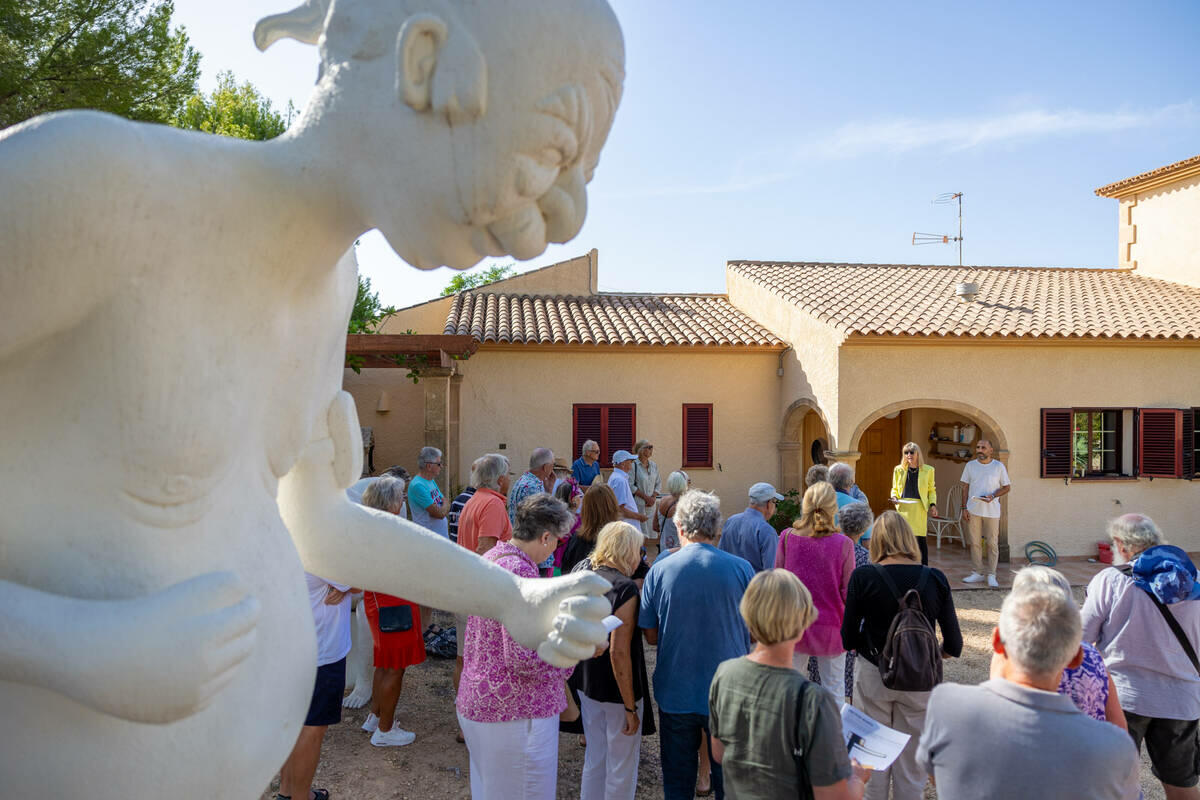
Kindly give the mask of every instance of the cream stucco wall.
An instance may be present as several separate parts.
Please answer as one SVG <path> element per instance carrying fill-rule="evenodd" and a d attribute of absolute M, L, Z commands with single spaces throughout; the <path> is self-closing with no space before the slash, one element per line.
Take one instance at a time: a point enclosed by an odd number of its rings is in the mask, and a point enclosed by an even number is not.
<path fill-rule="evenodd" d="M 460 446 L 462 469 L 455 479 L 460 484 L 466 476 L 462 472 L 474 457 L 489 452 L 507 453 L 518 473 L 526 469 L 531 449 L 549 445 L 560 459 L 571 462 L 579 455 L 572 452 L 572 403 L 636 403 L 636 436 L 651 439 L 663 479 L 682 462 L 682 403 L 713 403 L 714 468 L 687 470 L 695 487 L 715 491 L 721 498 L 725 515 L 744 508 L 747 487 L 759 480 L 778 482 L 776 443 L 779 434 L 777 356 L 774 352 L 689 351 L 640 348 L 558 351 L 534 347 L 498 351 L 485 346 L 469 360 L 458 365 L 462 373 Z"/>
<path fill-rule="evenodd" d="M 395 464 L 403 465 L 414 475 L 418 452 L 424 444 L 424 387 L 405 379 L 406 370 L 397 368 L 362 369 L 361 375 L 348 369 L 344 371 L 343 388 L 354 397 L 361 425 L 373 428 L 375 439 L 374 464 L 377 472 Z M 387 391 L 391 411 L 377 412 L 376 408 L 382 391 Z M 443 383 L 446 378 L 433 378 Z"/>
<path fill-rule="evenodd" d="M 1147 191 L 1140 191 L 1119 201 L 1119 222 L 1118 226 L 1119 262 L 1122 266 L 1136 265 L 1138 275 L 1159 278 L 1200 287 L 1200 176 L 1193 176 Z"/>
<path fill-rule="evenodd" d="M 784 374 L 780 390 L 777 413 L 782 427 L 790 409 L 798 403 L 809 403 L 827 422 L 836 419 L 838 414 L 839 382 L 838 349 L 843 337 L 838 332 L 804 312 L 780 296 L 727 268 L 727 291 L 730 302 L 784 341 L 792 343 L 794 348 L 783 355 Z M 835 427 L 830 424 L 831 447 L 836 449 L 842 446 Z M 802 416 L 805 409 L 796 406 Z"/>
<path fill-rule="evenodd" d="M 1040 478 L 1040 408 L 1047 407 L 1129 406 L 1182 408 L 1200 406 L 1200 347 L 1159 345 L 913 344 L 859 344 L 852 340 L 841 349 L 838 436 L 847 448 L 856 446 L 855 433 L 879 415 L 881 409 L 902 405 L 952 408 L 980 422 L 1006 444 L 1013 489 L 1008 505 L 1008 531 L 1014 561 L 1020 560 L 1024 543 L 1035 538 L 1051 542 L 1062 555 L 1093 555 L 1109 518 L 1131 511 L 1145 512 L 1157 521 L 1171 541 L 1191 551 L 1200 549 L 1200 533 L 1194 523 L 1200 516 L 1200 481 L 1167 480 L 1073 481 Z M 939 492 L 949 488 L 945 478 L 939 474 Z M 960 475 L 961 464 L 947 468 Z"/>

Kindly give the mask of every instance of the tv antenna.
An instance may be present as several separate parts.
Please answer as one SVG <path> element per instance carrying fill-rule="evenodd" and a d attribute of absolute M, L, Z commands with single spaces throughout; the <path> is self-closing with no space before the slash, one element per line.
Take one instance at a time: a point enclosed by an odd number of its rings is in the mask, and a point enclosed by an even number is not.
<path fill-rule="evenodd" d="M 953 192 L 938 195 L 932 202 L 936 204 L 946 204 L 957 203 L 958 209 L 958 236 L 952 236 L 941 234 L 914 232 L 912 238 L 912 245 L 945 244 L 952 242 L 958 242 L 959 266 L 962 267 L 962 244 L 963 240 L 962 231 L 962 192 Z"/>

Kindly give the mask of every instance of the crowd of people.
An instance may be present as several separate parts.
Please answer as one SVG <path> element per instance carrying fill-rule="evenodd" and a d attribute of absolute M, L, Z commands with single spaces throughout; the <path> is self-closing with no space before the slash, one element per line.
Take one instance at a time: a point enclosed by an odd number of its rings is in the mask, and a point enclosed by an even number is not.
<path fill-rule="evenodd" d="M 1104 569 L 1090 582 L 1082 610 L 1065 576 L 1049 567 L 1028 566 L 1017 573 L 992 636 L 990 679 L 976 687 L 943 682 L 942 661 L 962 655 L 963 643 L 949 578 L 928 564 L 925 521 L 938 515 L 933 470 L 910 442 L 893 474 L 892 509 L 875 517 L 846 463 L 810 469 L 798 516 L 776 529 L 781 494 L 766 481 L 749 485 L 745 508 L 723 519 L 719 497 L 695 488 L 681 469 L 661 483 L 649 440 L 614 453 L 607 478 L 599 465 L 600 446 L 589 440 L 571 467 L 559 466 L 550 448 L 533 449 L 527 471 L 516 477 L 505 454 L 487 454 L 473 462 L 470 487 L 449 502 L 438 484 L 443 454 L 424 447 L 413 478 L 396 468 L 351 490 L 356 500 L 385 514 L 410 514 L 415 522 L 525 579 L 589 569 L 607 580 L 613 623 L 608 642 L 572 669 L 550 666 L 513 640 L 501 623 L 483 616 L 456 617 L 455 705 L 475 800 L 556 797 L 560 731 L 581 731 L 585 750 L 580 793 L 583 800 L 634 798 L 643 736 L 658 735 L 663 798 L 718 797 L 921 798 L 930 779 L 942 797 L 1138 798 L 1141 743 L 1169 800 L 1200 800 L 1200 660 L 1200 582 L 1193 562 L 1144 515 L 1127 513 L 1108 529 L 1120 566 Z M 329 796 L 311 787 L 325 727 L 340 720 L 351 598 L 359 589 L 307 576 L 321 653 L 307 724 L 281 774 L 280 798 Z M 427 638 L 444 634 L 424 622 L 428 610 L 368 588 L 359 607 L 370 622 L 376 670 L 368 722 L 373 746 L 405 746 L 417 736 L 395 724 L 405 668 L 422 662 Z M 996 585 L 998 499 L 1010 490 L 1007 473 L 984 439 L 961 477 L 974 571 L 962 580 Z M 843 702 L 910 739 L 888 769 L 872 772 L 852 758 L 841 726 Z M 647 670 L 647 648 L 655 648 L 653 675 Z"/>

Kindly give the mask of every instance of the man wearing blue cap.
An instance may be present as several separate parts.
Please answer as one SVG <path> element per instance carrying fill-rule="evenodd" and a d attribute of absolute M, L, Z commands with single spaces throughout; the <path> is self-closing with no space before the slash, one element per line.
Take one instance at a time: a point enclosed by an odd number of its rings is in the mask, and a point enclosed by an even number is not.
<path fill-rule="evenodd" d="M 746 559 L 757 572 L 774 568 L 779 536 L 767 520 L 775 513 L 777 502 L 784 499 L 770 483 L 758 482 L 749 488 L 749 506 L 745 511 L 731 516 L 724 524 L 718 545 L 718 549 Z"/>
<path fill-rule="evenodd" d="M 607 484 L 614 493 L 619 507 L 624 518 L 642 523 L 649 518 L 639 512 L 628 478 L 628 474 L 633 468 L 636 457 L 626 450 L 617 450 L 613 456 L 613 469 Z"/>

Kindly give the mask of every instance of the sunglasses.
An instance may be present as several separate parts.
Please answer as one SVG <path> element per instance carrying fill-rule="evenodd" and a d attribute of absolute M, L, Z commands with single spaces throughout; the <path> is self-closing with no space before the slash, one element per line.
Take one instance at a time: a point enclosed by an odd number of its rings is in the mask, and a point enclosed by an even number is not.
<path fill-rule="evenodd" d="M 913 450 L 905 450 L 902 452 L 906 455 L 912 455 L 916 454 L 917 451 Z"/>

